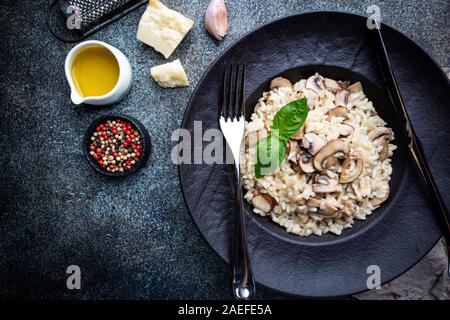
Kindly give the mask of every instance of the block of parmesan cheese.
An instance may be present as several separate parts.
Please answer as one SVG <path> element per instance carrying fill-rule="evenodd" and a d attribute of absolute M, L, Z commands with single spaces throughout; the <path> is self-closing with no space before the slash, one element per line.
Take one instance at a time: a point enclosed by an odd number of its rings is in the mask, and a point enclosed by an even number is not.
<path fill-rule="evenodd" d="M 163 87 L 169 87 L 188 86 L 189 84 L 188 80 L 183 67 L 178 59 L 170 63 L 164 64 L 157 66 L 151 68 L 151 73 L 152 77 L 156 80 L 159 85 Z"/>
<path fill-rule="evenodd" d="M 173 10 L 170 9 L 157 0 L 150 0 L 149 5 L 143 15 L 139 23 L 137 34 L 137 39 L 152 47 L 157 51 L 163 54 L 166 59 L 170 56 L 194 24 L 194 21 Z"/>

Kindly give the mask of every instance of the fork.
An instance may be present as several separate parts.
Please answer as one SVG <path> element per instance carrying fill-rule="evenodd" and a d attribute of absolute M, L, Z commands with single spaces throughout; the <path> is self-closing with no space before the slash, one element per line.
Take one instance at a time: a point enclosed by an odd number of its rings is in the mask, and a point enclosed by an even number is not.
<path fill-rule="evenodd" d="M 235 180 L 235 206 L 234 225 L 232 239 L 232 254 L 231 258 L 232 278 L 232 291 L 235 298 L 239 300 L 249 300 L 253 298 L 255 291 L 255 284 L 249 261 L 244 218 L 243 199 L 240 172 L 240 154 L 241 146 L 244 135 L 245 117 L 244 104 L 246 64 L 241 62 L 237 64 L 236 68 L 231 64 L 225 66 L 223 77 L 223 97 L 219 120 L 220 128 L 231 151 L 234 158 Z"/>

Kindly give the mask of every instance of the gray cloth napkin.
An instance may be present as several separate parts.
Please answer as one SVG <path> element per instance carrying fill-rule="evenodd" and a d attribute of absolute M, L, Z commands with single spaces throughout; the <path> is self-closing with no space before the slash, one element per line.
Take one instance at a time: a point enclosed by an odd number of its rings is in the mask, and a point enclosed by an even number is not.
<path fill-rule="evenodd" d="M 421 299 L 430 300 L 450 300 L 450 280 L 446 273 L 447 265 L 447 255 L 444 241 L 442 238 L 435 247 L 417 264 L 411 269 L 401 276 L 394 280 L 386 284 L 379 289 L 374 289 L 355 296 L 357 298 L 363 300 L 417 300 Z"/>

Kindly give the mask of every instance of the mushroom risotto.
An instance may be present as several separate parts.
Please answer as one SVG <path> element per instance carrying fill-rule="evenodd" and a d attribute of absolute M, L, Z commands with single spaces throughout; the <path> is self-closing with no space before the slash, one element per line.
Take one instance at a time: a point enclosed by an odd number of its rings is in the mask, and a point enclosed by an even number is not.
<path fill-rule="evenodd" d="M 378 115 L 372 103 L 364 94 L 362 84 L 358 82 L 352 84 L 323 77 L 317 74 L 292 84 L 289 80 L 281 77 L 276 78 L 271 81 L 269 92 L 265 92 L 256 105 L 250 122 L 246 123 L 245 136 L 245 152 L 242 156 L 242 182 L 246 190 L 245 199 L 252 204 L 254 212 L 263 216 L 270 216 L 273 221 L 285 228 L 287 232 L 304 236 L 312 234 L 320 235 L 329 232 L 339 235 L 343 229 L 352 227 L 355 218 L 362 220 L 389 197 L 389 182 L 392 171 L 390 156 L 397 147 L 390 142 L 394 139 L 393 132 Z M 274 117 L 281 108 L 290 102 L 305 97 L 309 111 L 302 127 L 286 141 L 286 156 L 275 170 L 263 176 L 255 175 L 255 163 L 258 141 L 271 134 Z"/>

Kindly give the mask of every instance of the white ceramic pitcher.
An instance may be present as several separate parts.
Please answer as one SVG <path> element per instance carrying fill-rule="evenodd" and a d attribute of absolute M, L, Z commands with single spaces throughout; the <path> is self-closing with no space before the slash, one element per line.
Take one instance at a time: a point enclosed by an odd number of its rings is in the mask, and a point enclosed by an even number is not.
<path fill-rule="evenodd" d="M 81 43 L 72 48 L 68 54 L 65 61 L 65 74 L 71 90 L 71 99 L 74 104 L 78 105 L 83 103 L 93 105 L 109 105 L 117 102 L 123 99 L 130 89 L 131 86 L 132 72 L 131 66 L 126 56 L 118 49 L 102 41 L 90 40 Z M 101 46 L 109 50 L 116 58 L 119 66 L 119 75 L 118 80 L 114 88 L 106 94 L 99 96 L 92 96 L 82 97 L 77 90 L 74 83 L 71 72 L 71 66 L 76 53 L 81 49 L 88 46 Z"/>

